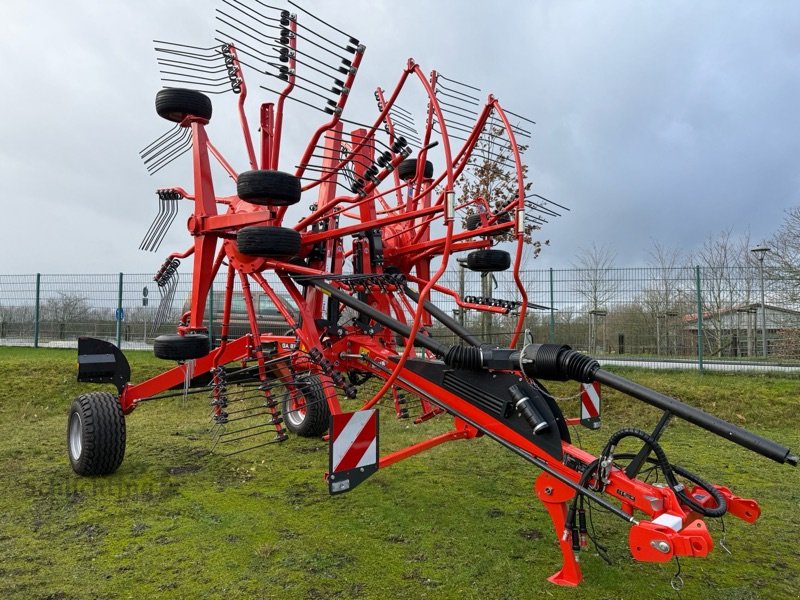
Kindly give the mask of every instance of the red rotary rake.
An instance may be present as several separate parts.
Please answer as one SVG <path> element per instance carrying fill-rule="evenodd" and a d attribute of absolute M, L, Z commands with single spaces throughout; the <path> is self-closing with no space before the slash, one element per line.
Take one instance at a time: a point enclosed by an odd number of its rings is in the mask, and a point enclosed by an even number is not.
<path fill-rule="evenodd" d="M 529 301 L 519 275 L 524 246 L 533 230 L 555 213 L 553 204 L 528 190 L 518 139 L 528 137 L 527 120 L 509 111 L 492 94 L 480 101 L 476 89 L 408 61 L 392 90 L 376 89 L 377 116 L 363 124 L 343 117 L 366 49 L 358 40 L 298 8 L 300 15 L 253 0 L 222 0 L 218 44 L 206 48 L 158 41 L 159 66 L 168 85 L 156 95 L 156 111 L 175 126 L 141 153 L 148 170 L 156 172 L 186 152 L 191 152 L 194 179 L 191 191 L 178 187 L 159 190 L 160 213 L 141 245 L 156 250 L 183 199 L 193 203 L 187 226 L 193 242 L 186 251 L 170 254 L 154 278 L 163 292 L 157 319 L 164 319 L 173 300 L 179 260 L 192 259 L 191 305 L 174 333 L 154 339 L 154 354 L 180 364 L 147 381 L 131 385 L 129 364 L 118 348 L 99 339 L 79 339 L 79 381 L 115 384 L 119 395 L 98 391 L 80 396 L 73 402 L 68 425 L 68 450 L 73 470 L 82 475 L 112 474 L 124 460 L 125 417 L 143 401 L 193 392 L 210 394 L 215 446 L 255 438 L 258 446 L 287 440 L 290 432 L 303 436 L 329 435 L 331 447 L 328 483 L 331 494 L 351 489 L 376 470 L 448 441 L 488 436 L 541 469 L 534 488 L 553 520 L 564 563 L 551 582 L 576 586 L 582 578 L 576 554 L 586 543 L 585 502 L 594 503 L 630 523 L 630 550 L 636 560 L 662 562 L 677 556 L 706 556 L 714 546 L 704 519 L 730 514 L 751 523 L 759 517 L 760 506 L 669 462 L 659 442 L 668 421 L 676 416 L 777 462 L 797 465 L 797 456 L 778 444 L 602 369 L 598 362 L 565 346 L 534 343 L 521 333 Z M 629 427 L 613 434 L 598 457 L 572 445 L 568 420 L 540 381 L 569 379 L 602 383 L 664 411 L 653 433 Z M 379 458 L 375 404 L 389 392 L 399 416 L 407 416 L 412 397 L 419 403 L 418 422 L 440 415 L 453 417 L 453 430 Z M 437 283 L 456 255 L 465 251 L 467 268 L 484 273 L 512 269 L 520 297 L 513 300 L 466 297 Z M 212 107 L 207 92 L 236 96 L 247 165 L 238 172 L 208 138 Z M 430 301 L 432 293 L 451 296 L 460 308 L 519 316 L 508 348 L 485 343 Z M 308 122 L 305 118 L 288 119 L 294 109 L 323 112 L 325 122 L 314 130 L 292 173 L 278 170 L 289 138 L 283 129 Z M 204 316 L 212 282 L 221 270 L 226 280 L 219 345 L 211 344 Z M 513 193 L 498 198 L 457 194 L 486 167 L 512 183 Z M 275 100 L 259 105 L 257 139 L 251 136 L 244 72 L 264 79 Z M 285 319 L 284 331 L 262 331 L 254 296 L 267 297 Z M 239 338 L 230 335 L 232 303 L 242 296 L 250 330 Z M 413 88 L 426 105 L 419 132 L 411 111 L 397 104 Z M 462 340 L 458 345 L 445 344 L 428 334 L 434 320 Z M 635 455 L 615 452 L 624 438 L 640 439 L 643 448 Z M 228 177 L 236 182 L 236 194 L 218 195 L 217 185 Z M 651 484 L 639 476 L 652 468 L 662 472 L 664 484 Z M 365 395 L 358 388 L 371 379 L 381 383 Z M 294 207 L 302 198 L 313 202 L 303 215 Z M 512 242 L 512 254 L 496 247 L 501 239 Z M 355 402 L 361 409 L 348 413 L 341 405 Z"/>

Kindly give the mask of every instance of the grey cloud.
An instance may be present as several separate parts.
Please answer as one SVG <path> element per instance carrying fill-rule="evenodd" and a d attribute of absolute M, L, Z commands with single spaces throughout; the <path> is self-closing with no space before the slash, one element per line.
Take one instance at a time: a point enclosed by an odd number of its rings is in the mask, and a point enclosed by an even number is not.
<path fill-rule="evenodd" d="M 533 143 L 526 156 L 538 193 L 570 206 L 571 212 L 547 225 L 541 235 L 552 241 L 535 266 L 568 266 L 578 246 L 612 240 L 621 265 L 646 262 L 651 238 L 688 248 L 697 247 L 708 234 L 730 226 L 764 238 L 779 226 L 783 209 L 800 203 L 798 98 L 800 93 L 800 9 L 797 3 L 649 2 L 380 2 L 308 1 L 301 4 L 359 37 L 368 47 L 349 117 L 364 121 L 374 116 L 374 86 L 392 87 L 409 56 L 418 60 L 426 71 L 434 69 L 497 94 L 504 105 L 537 121 Z M 0 272 L 152 272 L 163 258 L 136 250 L 156 209 L 155 187 L 190 183 L 187 160 L 149 178 L 136 153 L 168 127 L 152 111 L 153 95 L 160 85 L 151 40 L 155 38 L 201 44 L 213 40 L 215 2 L 89 2 L 37 3 L 6 0 L 0 16 L 0 51 L 5 57 L 0 70 L 5 85 L 0 100 L 0 198 L 3 205 L 7 251 L 0 261 Z M 213 138 L 239 168 L 245 163 L 231 98 L 215 98 Z M 299 112 L 285 150 L 286 166 L 302 151 L 315 115 Z M 181 215 L 161 251 L 188 246 Z M 229 191 L 232 183 L 221 177 L 218 187 Z M 409 93 L 407 101 L 414 106 L 420 96 Z"/>

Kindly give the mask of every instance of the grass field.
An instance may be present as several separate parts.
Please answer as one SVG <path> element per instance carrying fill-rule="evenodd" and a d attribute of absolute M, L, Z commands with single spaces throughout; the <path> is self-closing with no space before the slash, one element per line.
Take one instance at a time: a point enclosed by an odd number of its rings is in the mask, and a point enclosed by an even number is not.
<path fill-rule="evenodd" d="M 6 390 L 0 403 L 0 598 L 453 598 L 677 598 L 669 584 L 677 566 L 634 563 L 627 550 L 627 527 L 617 518 L 595 510 L 595 523 L 600 540 L 608 546 L 615 565 L 608 566 L 592 551 L 580 555 L 585 578 L 578 591 L 556 587 L 544 580 L 561 565 L 553 529 L 531 488 L 538 470 L 488 439 L 450 443 L 381 471 L 348 495 L 329 497 L 323 478 L 328 455 L 324 441 L 298 438 L 230 458 L 208 455 L 208 406 L 203 396 L 149 403 L 134 411 L 127 419 L 128 444 L 125 461 L 113 477 L 81 479 L 70 470 L 65 448 L 66 413 L 73 396 L 93 388 L 75 383 L 75 351 L 0 348 L 0 380 Z M 680 421 L 670 426 L 663 443 L 670 459 L 761 503 L 763 515 L 754 526 L 726 517 L 728 555 L 718 545 L 708 559 L 682 559 L 683 598 L 765 599 L 798 597 L 800 586 L 800 473 L 791 467 L 778 465 Z M 618 372 L 800 450 L 800 379 L 669 372 Z M 638 402 L 607 391 L 603 429 L 578 432 L 585 448 L 596 452 L 612 432 L 623 426 L 653 427 L 659 412 Z M 383 410 L 381 450 L 385 453 L 447 428 L 446 418 L 417 427 Z M 165 363 L 135 351 L 129 354 L 136 382 L 161 370 Z M 551 388 L 559 395 L 574 395 L 578 384 L 560 384 Z M 720 521 L 710 522 L 715 541 L 721 537 Z M 577 403 L 565 402 L 564 412 L 575 413 Z"/>

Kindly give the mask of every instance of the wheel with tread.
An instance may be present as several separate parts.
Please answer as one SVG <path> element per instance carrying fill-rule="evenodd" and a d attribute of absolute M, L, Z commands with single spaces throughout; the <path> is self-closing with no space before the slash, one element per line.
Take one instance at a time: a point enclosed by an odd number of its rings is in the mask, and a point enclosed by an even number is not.
<path fill-rule="evenodd" d="M 301 242 L 301 236 L 297 231 L 288 228 L 272 226 L 251 226 L 243 228 L 237 232 L 237 247 L 240 253 L 247 255 L 266 258 L 283 258 L 296 256 L 300 252 Z"/>
<path fill-rule="evenodd" d="M 69 413 L 67 429 L 67 442 L 68 454 L 72 468 L 77 474 L 85 476 L 107 475 L 115 472 L 122 462 L 125 454 L 126 434 L 125 419 L 117 397 L 108 392 L 92 392 L 80 396 L 73 400 Z"/>
<path fill-rule="evenodd" d="M 417 159 L 407 159 L 400 162 L 397 168 L 399 178 L 403 180 L 409 180 L 415 177 L 417 170 Z M 423 175 L 423 177 L 428 179 L 433 177 L 433 164 L 429 161 L 425 161 L 425 165 Z"/>
<path fill-rule="evenodd" d="M 156 94 L 155 103 L 156 112 L 164 119 L 179 123 L 189 116 L 199 117 L 208 121 L 212 115 L 212 107 L 211 100 L 205 95 L 192 89 L 174 88 L 166 88 L 161 90 Z"/>
<path fill-rule="evenodd" d="M 290 277 L 291 277 L 293 281 L 303 287 L 307 287 L 309 283 L 307 280 L 303 279 L 303 276 L 296 273 L 290 273 Z M 295 256 L 287 261 L 292 264 L 303 267 L 308 267 L 307 260 L 297 256 Z M 294 333 L 290 331 L 288 335 L 294 335 Z"/>
<path fill-rule="evenodd" d="M 476 213 L 474 214 L 468 215 L 465 219 L 464 223 L 467 230 L 472 231 L 478 228 L 481 224 L 481 215 Z"/>
<path fill-rule="evenodd" d="M 314 374 L 298 379 L 297 386 L 299 394 L 302 398 L 297 402 L 289 395 L 283 402 L 283 417 L 288 430 L 302 437 L 319 437 L 329 429 L 330 412 L 322 383 L 319 377 Z"/>
<path fill-rule="evenodd" d="M 512 221 L 512 213 L 509 211 L 502 211 L 504 212 L 499 212 L 499 217 L 498 215 L 496 223 L 506 223 Z"/>
<path fill-rule="evenodd" d="M 299 178 L 291 174 L 274 170 L 252 170 L 240 173 L 237 180 L 237 194 L 241 199 L 253 204 L 269 206 L 288 206 L 296 204 L 301 198 L 301 182 Z"/>
<path fill-rule="evenodd" d="M 209 354 L 210 350 L 210 341 L 208 336 L 204 334 L 189 334 L 184 336 L 177 334 L 167 334 L 159 336 L 154 340 L 153 347 L 154 354 L 157 358 L 180 361 L 200 358 Z"/>
<path fill-rule="evenodd" d="M 467 255 L 467 266 L 470 270 L 480 272 L 495 272 L 507 270 L 511 264 L 511 258 L 509 253 L 503 250 L 491 249 L 477 250 L 472 252 Z"/>

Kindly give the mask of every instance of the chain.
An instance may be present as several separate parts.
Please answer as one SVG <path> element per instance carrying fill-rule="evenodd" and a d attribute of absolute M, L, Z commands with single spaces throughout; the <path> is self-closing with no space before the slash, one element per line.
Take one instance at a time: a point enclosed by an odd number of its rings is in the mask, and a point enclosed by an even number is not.
<path fill-rule="evenodd" d="M 670 582 L 671 587 L 675 591 L 678 598 L 681 599 L 682 597 L 680 593 L 684 587 L 684 581 L 681 575 L 682 570 L 680 561 L 678 556 L 674 556 L 677 568 L 677 572 L 673 576 Z"/>
<path fill-rule="evenodd" d="M 722 531 L 722 536 L 719 542 L 720 546 L 731 556 L 732 552 L 727 544 L 726 529 L 724 518 L 720 518 L 721 527 Z"/>

